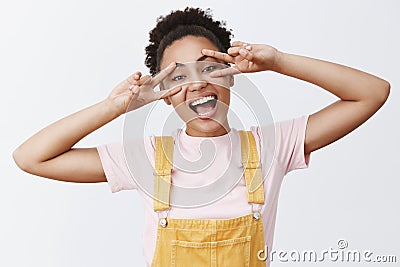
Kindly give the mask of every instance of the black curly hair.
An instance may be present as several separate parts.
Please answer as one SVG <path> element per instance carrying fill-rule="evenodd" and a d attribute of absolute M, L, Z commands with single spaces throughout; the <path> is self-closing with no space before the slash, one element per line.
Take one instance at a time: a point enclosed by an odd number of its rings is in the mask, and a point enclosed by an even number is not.
<path fill-rule="evenodd" d="M 199 8 L 186 7 L 183 11 L 179 10 L 173 11 L 166 16 L 160 16 L 157 20 L 157 25 L 149 34 L 150 38 L 149 39 L 150 44 L 145 48 L 146 54 L 145 64 L 150 70 L 151 75 L 154 76 L 159 70 L 161 60 L 165 49 L 175 41 L 189 35 L 204 37 L 208 39 L 222 52 L 226 52 L 230 46 L 231 37 L 233 37 L 232 30 L 225 29 L 226 23 L 225 21 L 217 21 L 212 18 L 211 9 L 207 8 L 205 11 Z"/>

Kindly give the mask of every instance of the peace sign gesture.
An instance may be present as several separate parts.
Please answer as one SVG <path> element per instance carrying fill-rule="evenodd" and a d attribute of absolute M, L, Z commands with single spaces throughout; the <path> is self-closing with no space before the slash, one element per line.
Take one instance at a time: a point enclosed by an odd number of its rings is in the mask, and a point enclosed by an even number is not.
<path fill-rule="evenodd" d="M 149 75 L 143 76 L 141 72 L 136 72 L 120 83 L 113 89 L 108 98 L 116 107 L 120 114 L 134 110 L 154 101 L 166 98 L 179 92 L 183 87 L 172 88 L 167 90 L 158 91 L 154 91 L 154 88 L 169 74 L 175 69 L 176 65 L 173 61 L 169 66 L 153 77 Z"/>
<path fill-rule="evenodd" d="M 267 45 L 261 44 L 250 44 L 239 41 L 235 41 L 226 53 L 216 51 L 207 49 L 202 50 L 203 55 L 215 58 L 221 60 L 225 62 L 234 64 L 235 65 L 231 68 L 213 72 L 213 76 L 221 76 L 231 74 L 255 72 L 263 71 L 268 70 L 273 70 L 276 62 L 279 56 L 279 51 L 273 47 Z"/>

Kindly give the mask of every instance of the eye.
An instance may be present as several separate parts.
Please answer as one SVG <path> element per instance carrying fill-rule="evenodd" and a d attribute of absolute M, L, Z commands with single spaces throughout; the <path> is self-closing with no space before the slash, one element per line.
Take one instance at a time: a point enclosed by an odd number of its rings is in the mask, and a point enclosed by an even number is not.
<path fill-rule="evenodd" d="M 178 81 L 183 79 L 186 77 L 183 75 L 179 75 L 175 76 L 171 79 L 174 81 Z"/>
<path fill-rule="evenodd" d="M 203 69 L 203 72 L 210 72 L 216 69 L 216 66 L 215 65 L 211 65 L 206 67 Z"/>

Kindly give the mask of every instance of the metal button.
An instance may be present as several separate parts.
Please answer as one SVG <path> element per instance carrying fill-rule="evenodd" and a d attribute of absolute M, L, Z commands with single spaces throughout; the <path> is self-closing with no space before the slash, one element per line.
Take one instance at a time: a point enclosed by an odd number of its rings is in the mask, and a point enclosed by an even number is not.
<path fill-rule="evenodd" d="M 159 221 L 161 226 L 164 227 L 168 226 L 167 225 L 167 222 L 166 218 L 161 218 Z"/>
<path fill-rule="evenodd" d="M 255 212 L 254 211 L 253 216 L 255 220 L 259 220 L 261 216 L 259 212 Z"/>

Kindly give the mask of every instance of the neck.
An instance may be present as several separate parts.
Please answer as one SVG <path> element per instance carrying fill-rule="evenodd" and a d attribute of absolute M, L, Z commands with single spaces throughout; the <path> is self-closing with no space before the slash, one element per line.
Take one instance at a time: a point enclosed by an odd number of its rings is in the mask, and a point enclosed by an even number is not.
<path fill-rule="evenodd" d="M 201 131 L 201 130 L 190 127 L 187 123 L 186 127 L 186 134 L 190 136 L 197 137 L 216 137 L 224 135 L 228 133 L 231 129 L 227 120 L 222 124 L 219 124 L 219 127 L 215 129 L 208 131 Z"/>

